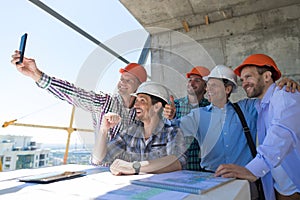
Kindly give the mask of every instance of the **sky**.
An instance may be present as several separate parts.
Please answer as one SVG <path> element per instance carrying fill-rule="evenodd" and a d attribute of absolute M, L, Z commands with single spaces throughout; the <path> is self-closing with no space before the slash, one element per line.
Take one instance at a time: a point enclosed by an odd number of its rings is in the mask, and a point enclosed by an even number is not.
<path fill-rule="evenodd" d="M 25 57 L 35 58 L 38 68 L 48 74 L 68 81 L 72 83 L 77 83 L 87 63 L 99 52 L 102 58 L 110 58 L 107 62 L 103 59 L 96 68 L 102 67 L 102 79 L 97 82 L 96 88 L 113 94 L 119 75 L 117 70 L 126 64 L 101 49 L 95 44 L 72 29 L 56 19 L 29 1 L 24 0 L 1 1 L 0 12 L 1 35 L 0 40 L 0 86 L 1 90 L 0 121 L 1 125 L 6 121 L 17 119 L 18 123 L 55 126 L 69 126 L 72 106 L 53 97 L 45 91 L 37 87 L 32 79 L 21 74 L 16 69 L 10 62 L 12 53 L 19 48 L 20 38 L 24 33 L 28 33 Z M 69 0 L 57 1 L 43 0 L 43 2 L 101 42 L 111 44 L 113 48 L 118 50 L 118 45 L 126 46 L 128 32 L 137 30 L 143 32 L 142 36 L 136 39 L 139 46 L 144 44 L 147 34 L 142 27 L 118 0 L 109 0 L 99 1 L 91 0 L 79 1 Z M 23 127 L 10 126 L 0 129 L 0 135 L 25 135 L 32 136 L 34 141 L 40 143 L 65 144 L 67 139 L 67 132 L 63 130 L 46 129 Z M 129 50 L 124 58 L 130 61 L 138 62 L 140 50 Z M 71 143 L 80 143 L 83 139 L 74 131 L 71 137 Z M 72 127 L 92 129 L 91 125 L 80 127 L 75 123 Z"/>

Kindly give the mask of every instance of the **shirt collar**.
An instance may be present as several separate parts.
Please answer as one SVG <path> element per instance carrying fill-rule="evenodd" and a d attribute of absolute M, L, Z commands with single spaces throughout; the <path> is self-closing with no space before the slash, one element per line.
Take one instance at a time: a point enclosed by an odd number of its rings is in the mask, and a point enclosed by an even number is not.
<path fill-rule="evenodd" d="M 211 110 L 213 108 L 213 104 L 212 103 L 206 107 L 208 108 L 206 109 Z"/>
<path fill-rule="evenodd" d="M 137 121 L 139 122 L 132 124 L 134 125 L 129 126 L 128 130 L 126 131 L 128 135 L 135 136 L 133 137 L 143 138 L 144 136 L 144 125 L 141 121 Z M 165 123 L 164 119 L 161 119 L 152 133 L 152 135 L 157 135 L 160 131 L 161 130 L 162 130 L 165 124 Z"/>
<path fill-rule="evenodd" d="M 200 102 L 198 102 L 196 107 L 202 107 L 200 106 L 205 105 L 209 104 L 208 100 L 206 98 L 202 98 Z M 182 98 L 183 99 L 183 103 L 186 105 L 189 105 L 193 107 L 191 103 L 189 103 L 188 96 L 188 95 Z"/>
<path fill-rule="evenodd" d="M 123 100 L 120 94 L 117 94 L 115 95 L 119 102 L 122 102 L 120 103 L 124 104 L 123 101 Z"/>
<path fill-rule="evenodd" d="M 188 97 L 189 96 L 186 96 L 182 98 L 183 100 L 184 105 L 185 104 L 189 104 Z"/>
<path fill-rule="evenodd" d="M 218 107 L 214 106 L 211 102 L 211 104 L 207 106 L 208 111 L 209 110 L 213 110 L 211 109 L 216 108 Z M 229 100 L 228 101 L 225 105 L 224 108 L 228 109 L 227 108 L 227 106 L 230 104 L 232 104 Z M 218 109 L 219 109 L 220 108 L 218 108 Z"/>
<path fill-rule="evenodd" d="M 258 112 L 261 112 L 259 111 L 265 107 L 265 106 L 269 104 L 270 100 L 273 95 L 273 93 L 276 87 L 276 84 L 274 83 L 271 85 L 270 85 L 267 91 L 263 97 L 262 99 L 258 99 L 258 100 L 255 105 L 255 109 L 256 108 Z"/>
<path fill-rule="evenodd" d="M 131 108 L 127 108 L 125 105 L 121 95 L 120 94 L 116 94 L 115 97 L 116 97 L 118 102 L 120 102 L 124 109 L 129 110 L 133 109 L 134 110 L 135 110 L 133 105 Z"/>
<path fill-rule="evenodd" d="M 275 90 L 276 85 L 274 82 L 268 89 L 261 101 L 261 104 L 267 104 L 269 103 L 271 98 L 273 95 L 274 90 Z"/>
<path fill-rule="evenodd" d="M 164 119 L 161 119 L 157 125 L 153 133 L 155 135 L 163 129 L 165 123 Z"/>

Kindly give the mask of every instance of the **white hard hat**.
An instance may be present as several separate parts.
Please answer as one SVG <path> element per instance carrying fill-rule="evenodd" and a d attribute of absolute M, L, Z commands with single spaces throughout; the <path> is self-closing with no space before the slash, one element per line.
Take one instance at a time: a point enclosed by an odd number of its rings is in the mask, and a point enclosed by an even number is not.
<path fill-rule="evenodd" d="M 142 93 L 144 94 L 148 94 L 153 96 L 158 97 L 165 101 L 167 104 L 170 94 L 167 88 L 161 84 L 156 82 L 150 81 L 146 81 L 140 85 L 135 93 L 131 94 L 133 96 L 137 96 L 137 95 Z"/>
<path fill-rule="evenodd" d="M 237 77 L 233 70 L 230 68 L 224 65 L 218 65 L 213 68 L 208 76 L 203 77 L 203 80 L 208 81 L 209 78 L 214 78 L 225 79 L 233 83 L 233 88 L 232 92 L 236 92 L 237 90 Z"/>

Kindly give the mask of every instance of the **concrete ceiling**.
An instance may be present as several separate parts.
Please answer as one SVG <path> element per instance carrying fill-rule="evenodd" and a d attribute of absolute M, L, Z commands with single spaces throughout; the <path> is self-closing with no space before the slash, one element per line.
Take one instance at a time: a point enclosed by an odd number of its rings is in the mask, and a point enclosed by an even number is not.
<path fill-rule="evenodd" d="M 281 7 L 299 3 L 299 0 L 226 0 L 119 0 L 139 22 L 144 28 L 153 27 L 158 27 L 176 30 L 184 28 L 187 32 L 191 26 L 192 27 L 203 25 L 229 19 L 234 17 L 238 17 L 262 11 L 275 9 Z"/>
<path fill-rule="evenodd" d="M 152 35 L 151 46 L 154 50 L 151 51 L 151 62 L 165 66 L 171 66 L 177 72 L 184 75 L 192 67 L 198 65 L 203 65 L 211 69 L 216 64 L 224 64 L 228 66 L 237 66 L 248 56 L 253 53 L 264 53 L 269 55 L 274 58 L 281 69 L 284 75 L 299 81 L 299 65 L 300 59 L 299 54 L 300 28 L 300 0 L 119 0 L 137 20 Z M 153 80 L 163 82 L 175 91 L 185 91 L 184 85 L 177 84 L 173 84 L 174 77 L 174 73 L 170 73 L 162 67 L 158 68 L 154 64 L 151 69 L 151 76 Z M 195 41 L 199 44 L 194 46 Z"/>

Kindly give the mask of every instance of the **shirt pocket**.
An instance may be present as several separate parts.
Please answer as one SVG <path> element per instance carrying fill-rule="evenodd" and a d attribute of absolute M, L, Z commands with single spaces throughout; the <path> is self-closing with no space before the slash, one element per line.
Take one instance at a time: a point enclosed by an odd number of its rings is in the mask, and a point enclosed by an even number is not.
<path fill-rule="evenodd" d="M 167 156 L 167 144 L 165 143 L 155 143 L 151 145 L 150 156 L 149 154 L 150 158 L 151 159 L 155 159 L 160 158 L 166 156 Z"/>

